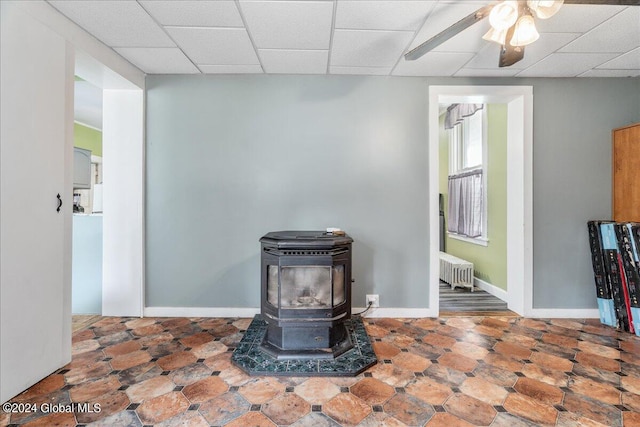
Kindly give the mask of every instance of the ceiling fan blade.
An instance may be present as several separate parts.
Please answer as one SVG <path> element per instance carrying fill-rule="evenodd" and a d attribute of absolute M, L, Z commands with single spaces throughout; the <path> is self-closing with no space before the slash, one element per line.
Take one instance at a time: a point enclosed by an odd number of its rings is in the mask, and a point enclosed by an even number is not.
<path fill-rule="evenodd" d="M 508 29 L 505 40 L 505 44 L 501 47 L 499 59 L 499 67 L 507 67 L 512 65 L 518 62 L 524 58 L 524 46 L 512 46 L 509 42 L 511 39 L 515 30 L 516 25 L 515 24 Z"/>
<path fill-rule="evenodd" d="M 415 60 L 419 58 L 436 47 L 488 16 L 495 4 L 490 4 L 479 9 L 462 19 L 436 35 L 405 54 L 404 56 L 406 60 Z"/>

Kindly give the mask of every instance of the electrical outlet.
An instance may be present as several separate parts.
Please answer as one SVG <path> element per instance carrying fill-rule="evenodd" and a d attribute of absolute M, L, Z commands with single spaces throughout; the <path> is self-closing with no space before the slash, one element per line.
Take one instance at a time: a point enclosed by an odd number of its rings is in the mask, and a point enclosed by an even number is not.
<path fill-rule="evenodd" d="M 379 307 L 379 295 L 377 294 L 367 294 L 366 297 L 366 306 L 369 307 L 370 302 L 372 308 Z"/>

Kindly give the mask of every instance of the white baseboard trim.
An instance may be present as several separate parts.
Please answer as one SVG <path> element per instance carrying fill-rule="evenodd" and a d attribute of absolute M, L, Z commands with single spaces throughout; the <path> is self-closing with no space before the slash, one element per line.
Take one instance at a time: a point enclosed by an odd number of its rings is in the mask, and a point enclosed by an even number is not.
<path fill-rule="evenodd" d="M 260 313 L 260 308 L 253 308 L 213 307 L 144 307 L 144 317 L 229 317 L 252 318 L 256 314 Z"/>
<path fill-rule="evenodd" d="M 394 308 L 378 307 L 376 308 L 372 308 L 362 316 L 366 318 L 416 318 L 437 317 L 437 312 L 429 308 Z M 366 309 L 363 307 L 352 307 L 352 313 L 360 313 Z"/>
<path fill-rule="evenodd" d="M 498 287 L 480 279 L 474 277 L 474 286 L 480 289 L 485 291 L 490 294 L 505 302 L 508 302 L 507 291 L 504 290 Z"/>
<path fill-rule="evenodd" d="M 528 313 L 527 313 L 526 317 L 541 318 L 572 318 L 576 319 L 591 318 L 599 318 L 599 309 L 593 309 L 538 309 L 534 308 Z"/>
<path fill-rule="evenodd" d="M 239 308 L 217 307 L 144 307 L 144 317 L 231 317 L 250 318 L 260 313 L 260 308 Z M 372 308 L 363 316 L 371 318 L 411 318 L 436 317 L 436 313 L 432 310 L 427 308 Z M 364 311 L 365 307 L 352 307 L 352 313 L 358 313 Z"/>
<path fill-rule="evenodd" d="M 242 308 L 226 307 L 144 307 L 144 317 L 228 317 L 251 318 L 255 315 L 261 313 L 259 308 L 244 307 Z M 437 313 L 433 310 L 429 308 L 393 308 L 379 307 L 371 309 L 363 316 L 369 318 L 418 318 L 437 317 Z M 599 318 L 599 313 L 598 309 L 533 309 L 525 316 L 536 318 Z M 364 310 L 364 307 L 352 307 L 352 313 L 358 313 Z M 496 286 L 489 285 L 494 288 Z M 501 299 L 499 295 L 495 295 Z"/>

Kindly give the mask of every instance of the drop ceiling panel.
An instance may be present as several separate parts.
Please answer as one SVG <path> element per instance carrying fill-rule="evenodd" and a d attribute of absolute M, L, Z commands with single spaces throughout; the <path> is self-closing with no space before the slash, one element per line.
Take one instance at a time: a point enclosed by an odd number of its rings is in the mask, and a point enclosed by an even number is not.
<path fill-rule="evenodd" d="M 540 43 L 534 43 L 525 47 L 525 52 L 524 59 L 516 64 L 517 68 L 527 68 L 533 65 L 577 38 L 580 34 L 572 33 L 545 33 L 540 35 Z"/>
<path fill-rule="evenodd" d="M 250 33 L 257 48 L 294 49 L 329 49 L 333 11 L 333 2 L 321 1 L 289 1 L 285 2 L 269 1 L 240 1 L 240 6 Z"/>
<path fill-rule="evenodd" d="M 598 69 L 594 69 L 586 72 L 578 76 L 581 77 L 616 77 L 620 78 L 633 77 L 640 77 L 640 69 L 630 70 L 610 70 Z"/>
<path fill-rule="evenodd" d="M 326 73 L 328 58 L 328 50 L 289 50 L 270 49 L 266 50 L 259 50 L 259 54 L 265 73 L 305 74 L 322 74 Z"/>
<path fill-rule="evenodd" d="M 344 29 L 363 29 L 415 31 L 422 25 L 426 17 L 437 2 L 431 1 L 337 1 L 335 28 Z"/>
<path fill-rule="evenodd" d="M 555 53 L 517 74 L 518 77 L 575 77 L 606 62 L 616 56 L 615 54 L 587 53 Z"/>
<path fill-rule="evenodd" d="M 496 65 L 496 68 L 478 69 L 480 68 L 463 68 L 458 71 L 453 75 L 456 77 L 510 77 L 514 76 L 522 70 L 518 69 L 514 69 L 511 67 L 498 68 Z"/>
<path fill-rule="evenodd" d="M 136 1 L 50 1 L 49 3 L 70 19 L 110 47 L 171 47 L 176 46 L 162 29 Z"/>
<path fill-rule="evenodd" d="M 181 1 L 169 0 L 142 0 L 138 1 L 150 15 L 162 25 L 179 26 L 233 27 L 243 27 L 242 19 L 236 5 L 235 1 L 228 0 L 208 1 L 197 1 L 185 0 Z"/>
<path fill-rule="evenodd" d="M 330 74 L 335 74 L 358 75 L 389 75 L 393 67 L 354 67 L 334 66 L 330 66 Z"/>
<path fill-rule="evenodd" d="M 540 19 L 536 18 L 535 24 L 540 33 L 544 32 L 555 33 L 561 32 L 578 33 L 583 33 L 602 23 L 626 8 L 622 6 L 596 5 L 574 5 L 564 4 L 560 9 L 557 14 L 548 19 Z"/>
<path fill-rule="evenodd" d="M 148 74 L 191 74 L 200 72 L 179 48 L 116 48 L 115 50 L 126 59 L 141 70 Z"/>
<path fill-rule="evenodd" d="M 190 59 L 198 65 L 202 64 L 211 65 L 237 65 L 260 64 L 247 33 L 244 28 L 218 28 L 166 27 L 167 31 Z"/>
<path fill-rule="evenodd" d="M 629 7 L 593 29 L 566 46 L 560 51 L 565 52 L 617 52 L 622 53 L 640 47 L 640 7 Z"/>
<path fill-rule="evenodd" d="M 393 66 L 404 52 L 406 47 L 413 36 L 413 32 L 387 31 L 347 30 L 335 30 L 331 58 L 331 65 L 340 66 L 351 66 L 380 67 Z"/>
<path fill-rule="evenodd" d="M 452 76 L 468 62 L 474 55 L 473 53 L 461 53 L 429 52 L 419 59 L 414 61 L 407 61 L 402 58 L 392 73 L 392 75 L 403 76 Z"/>
<path fill-rule="evenodd" d="M 258 64 L 256 65 L 200 65 L 199 67 L 203 73 L 210 74 L 257 74 L 263 73 L 262 67 Z"/>
<path fill-rule="evenodd" d="M 598 69 L 608 69 L 629 70 L 633 69 L 640 70 L 640 47 L 613 59 L 599 66 Z"/>

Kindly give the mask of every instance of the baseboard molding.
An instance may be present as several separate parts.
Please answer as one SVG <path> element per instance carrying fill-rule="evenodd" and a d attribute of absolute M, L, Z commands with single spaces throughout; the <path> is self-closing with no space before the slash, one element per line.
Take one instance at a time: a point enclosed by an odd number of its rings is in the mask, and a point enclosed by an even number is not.
<path fill-rule="evenodd" d="M 541 318 L 572 318 L 577 319 L 590 318 L 599 318 L 599 311 L 596 307 L 596 309 L 540 309 L 533 308 L 530 312 L 526 314 L 526 317 Z"/>
<path fill-rule="evenodd" d="M 144 312 L 144 317 L 231 317 L 250 318 L 260 313 L 260 308 L 240 308 L 218 307 L 145 307 Z M 432 310 L 427 308 L 373 308 L 363 315 L 368 318 L 412 318 L 435 317 L 436 313 Z M 364 311 L 365 307 L 352 307 L 352 313 L 358 313 Z"/>
<path fill-rule="evenodd" d="M 252 318 L 256 314 L 260 313 L 260 308 L 253 308 L 215 307 L 144 307 L 144 317 L 229 317 Z"/>
<path fill-rule="evenodd" d="M 480 279 L 474 277 L 474 286 L 480 289 L 485 291 L 490 294 L 505 302 L 508 302 L 507 293 L 506 291 L 498 287 Z"/>
<path fill-rule="evenodd" d="M 372 308 L 362 316 L 366 318 L 416 318 L 437 317 L 437 312 L 428 308 L 394 308 L 378 307 L 376 308 Z M 366 309 L 363 307 L 352 307 L 352 313 L 360 313 Z"/>
<path fill-rule="evenodd" d="M 144 317 L 230 317 L 251 318 L 260 312 L 260 308 L 213 307 L 144 307 Z M 363 316 L 367 318 L 418 318 L 437 317 L 437 313 L 433 310 L 429 308 L 393 308 L 379 307 L 371 309 Z M 533 309 L 525 316 L 536 318 L 599 318 L 599 313 L 598 309 Z M 356 313 L 364 311 L 365 307 L 353 307 L 351 312 Z M 479 286 L 480 288 L 488 292 L 490 291 Z M 503 300 L 500 295 L 494 295 Z M 496 286 L 488 285 L 494 288 Z"/>

